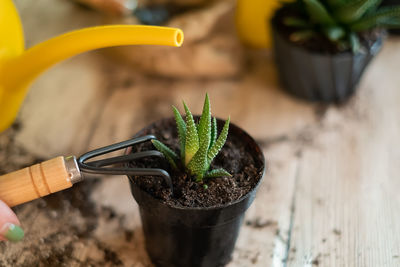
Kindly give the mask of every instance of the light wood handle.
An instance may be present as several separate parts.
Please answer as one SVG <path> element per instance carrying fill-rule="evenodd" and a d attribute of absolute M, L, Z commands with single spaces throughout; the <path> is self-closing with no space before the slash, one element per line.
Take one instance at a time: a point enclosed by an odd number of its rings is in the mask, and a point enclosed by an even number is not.
<path fill-rule="evenodd" d="M 64 157 L 58 157 L 8 174 L 0 176 L 0 199 L 11 207 L 57 192 L 72 186 L 71 177 L 66 168 Z"/>

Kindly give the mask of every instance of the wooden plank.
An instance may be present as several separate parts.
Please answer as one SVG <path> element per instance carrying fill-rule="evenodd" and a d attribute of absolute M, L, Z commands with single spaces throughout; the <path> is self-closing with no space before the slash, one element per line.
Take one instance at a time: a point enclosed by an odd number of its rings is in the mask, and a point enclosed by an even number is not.
<path fill-rule="evenodd" d="M 150 122 L 170 114 L 170 104 L 180 105 L 184 99 L 196 114 L 200 112 L 204 95 L 208 91 L 212 100 L 213 114 L 222 117 L 231 116 L 234 122 L 240 125 L 264 143 L 265 152 L 270 163 L 269 173 L 261 187 L 256 201 L 249 212 L 230 266 L 264 266 L 264 262 L 281 264 L 286 256 L 291 202 L 297 163 L 294 149 L 287 143 L 273 143 L 288 132 L 296 131 L 315 121 L 313 107 L 297 102 L 278 90 L 272 63 L 266 59 L 255 64 L 245 75 L 234 80 L 184 81 L 143 77 L 129 69 L 98 60 L 95 54 L 88 54 L 68 61 L 50 70 L 34 84 L 19 117 L 22 127 L 16 135 L 15 145 L 22 148 L 28 154 L 46 158 L 59 154 L 80 153 L 86 150 L 125 139 Z M 33 265 L 43 263 L 56 265 L 61 263 L 76 266 L 87 264 L 101 266 L 122 263 L 126 266 L 150 266 L 145 250 L 138 211 L 130 194 L 126 179 L 119 177 L 107 177 L 101 181 L 89 180 L 81 186 L 45 199 L 32 202 L 18 209 L 17 213 L 23 223 L 27 236 L 23 243 L 0 247 L 1 254 L 0 265 L 8 266 L 12 263 Z M 46 0 L 34 2 L 18 1 L 25 24 L 29 45 L 72 28 L 92 23 L 92 19 L 82 18 L 88 14 L 81 12 L 64 3 L 60 6 Z M 65 26 L 65 20 L 73 15 L 78 18 L 69 26 Z M 289 158 L 291 163 L 284 164 Z"/>
<path fill-rule="evenodd" d="M 95 53 L 78 57 L 53 68 L 35 83 L 19 117 L 23 127 L 16 136 L 16 143 L 27 157 L 38 156 L 45 158 L 60 154 L 79 154 L 89 149 L 126 139 L 148 123 L 171 114 L 170 104 L 180 106 L 181 100 L 185 100 L 195 113 L 200 113 L 205 92 L 210 92 L 213 114 L 223 118 L 230 115 L 233 121 L 244 128 L 261 142 L 270 167 L 253 206 L 249 210 L 229 267 L 242 266 L 384 266 L 398 266 L 400 262 L 399 230 L 395 227 L 400 215 L 397 208 L 400 203 L 398 195 L 399 181 L 397 177 L 400 154 L 396 146 L 400 128 L 395 118 L 399 117 L 400 79 L 396 74 L 400 60 L 398 49 L 399 40 L 391 40 L 366 74 L 360 88 L 360 93 L 346 105 L 325 109 L 293 99 L 279 90 L 275 71 L 269 55 L 256 53 L 250 57 L 248 67 L 243 75 L 232 80 L 174 80 L 142 76 L 131 69 L 103 60 Z M 101 181 L 90 180 L 79 188 L 21 207 L 17 212 L 27 231 L 27 238 L 23 243 L 12 245 L 0 245 L 0 265 L 49 263 L 57 266 L 56 258 L 72 266 L 87 264 L 102 266 L 121 264 L 128 266 L 149 266 L 150 262 L 145 252 L 138 211 L 131 197 L 126 179 L 119 177 L 108 177 Z M 34 2 L 18 0 L 30 45 L 66 30 L 95 24 L 98 18 L 95 13 L 85 12 L 64 1 L 39 0 Z M 18 166 L 17 159 L 8 165 Z M 70 114 L 71 102 L 74 108 Z"/>
<path fill-rule="evenodd" d="M 397 140 L 400 132 L 400 125 L 396 119 L 400 114 L 400 92 L 398 87 L 400 80 L 397 71 L 399 67 L 400 57 L 398 50 L 399 40 L 391 40 L 386 45 L 382 52 L 365 75 L 358 96 L 342 108 L 330 108 L 315 139 L 314 146 L 305 150 L 301 159 L 298 185 L 295 192 L 295 204 L 288 266 L 400 266 L 400 233 L 396 224 L 400 219 L 400 198 L 397 192 L 400 185 L 398 164 L 400 157 Z"/>
<path fill-rule="evenodd" d="M 222 117 L 228 116 L 229 111 L 235 113 L 232 117 L 240 125 L 250 125 L 249 132 L 255 132 L 262 142 L 269 166 L 265 180 L 260 188 L 255 202 L 248 213 L 230 267 L 237 266 L 265 266 L 266 263 L 282 266 L 287 256 L 287 245 L 291 205 L 297 166 L 298 132 L 284 136 L 275 137 L 276 134 L 285 133 L 295 130 L 305 128 L 308 122 L 315 121 L 313 109 L 295 102 L 277 90 L 263 90 L 264 84 L 260 83 L 260 76 L 250 73 L 238 81 L 173 81 L 162 79 L 147 79 L 130 73 L 119 72 L 118 77 L 114 77 L 111 81 L 115 84 L 112 94 L 105 105 L 89 147 L 93 148 L 128 138 L 150 122 L 171 115 L 171 103 L 180 107 L 182 98 L 189 105 L 194 113 L 200 113 L 202 106 L 203 98 L 207 88 L 212 88 L 208 91 L 212 100 L 212 113 Z M 125 180 L 112 179 L 100 182 L 99 190 L 95 189 L 92 196 L 98 204 L 112 208 L 117 214 L 127 216 L 127 221 L 134 222 L 127 229 L 140 229 L 140 223 L 137 209 L 131 210 L 132 202 L 119 200 L 132 198 Z M 117 253 L 120 258 L 124 258 L 129 264 L 132 259 L 146 267 L 149 259 L 141 254 L 144 249 L 142 241 L 142 234 L 139 230 L 138 239 L 135 243 L 138 253 L 127 252 L 123 249 Z M 283 121 L 278 124 L 274 124 L 274 118 L 268 116 L 274 112 L 281 112 Z M 103 239 L 104 243 L 111 247 L 121 246 Z M 267 125 L 276 125 L 275 132 L 270 133 Z M 273 98 L 281 99 L 282 104 L 273 104 Z M 107 236 L 106 230 L 100 230 L 98 236 Z M 305 119 L 301 121 L 302 111 Z M 258 116 L 258 121 L 251 116 Z M 118 198 L 114 193 L 118 191 Z"/>
<path fill-rule="evenodd" d="M 268 160 L 268 169 L 264 180 L 260 187 L 255 201 L 247 212 L 233 256 L 232 262 L 228 265 L 229 267 L 240 266 L 258 266 L 262 267 L 267 266 L 283 266 L 287 255 L 288 236 L 290 224 L 291 204 L 294 190 L 298 164 L 298 160 L 295 152 L 290 142 L 273 146 L 265 150 L 265 154 Z"/>

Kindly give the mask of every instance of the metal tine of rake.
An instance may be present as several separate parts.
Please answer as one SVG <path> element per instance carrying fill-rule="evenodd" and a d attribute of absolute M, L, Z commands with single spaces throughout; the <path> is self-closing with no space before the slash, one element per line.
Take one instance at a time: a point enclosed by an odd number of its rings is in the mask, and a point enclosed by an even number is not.
<path fill-rule="evenodd" d="M 142 168 L 120 167 L 105 167 L 116 164 L 127 162 L 146 157 L 160 157 L 164 158 L 164 155 L 158 151 L 154 150 L 145 151 L 98 160 L 88 161 L 90 159 L 110 153 L 119 150 L 130 147 L 134 145 L 148 141 L 157 138 L 152 135 L 148 135 L 131 139 L 93 150 L 82 155 L 78 159 L 78 164 L 81 171 L 85 173 L 96 174 L 118 175 L 153 176 L 162 176 L 173 193 L 173 187 L 171 178 L 168 172 L 162 169 L 154 168 Z"/>

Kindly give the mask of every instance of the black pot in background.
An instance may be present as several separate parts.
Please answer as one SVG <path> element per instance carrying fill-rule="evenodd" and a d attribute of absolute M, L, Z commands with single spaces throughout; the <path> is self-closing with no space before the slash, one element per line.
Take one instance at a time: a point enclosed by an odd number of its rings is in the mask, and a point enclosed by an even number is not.
<path fill-rule="evenodd" d="M 274 22 L 272 22 L 273 43 L 275 58 L 281 82 L 285 90 L 294 95 L 301 98 L 313 101 L 328 102 L 341 102 L 345 100 L 354 93 L 360 79 L 365 69 L 373 57 L 379 52 L 382 45 L 382 36 L 366 52 L 354 54 L 350 52 L 346 52 L 335 54 L 324 54 L 310 51 L 304 48 L 292 43 L 279 33 Z"/>
<path fill-rule="evenodd" d="M 257 189 L 262 179 L 265 169 L 265 165 L 263 153 L 257 144 L 249 135 L 234 124 L 230 124 L 229 135 L 237 135 L 253 150 L 256 163 L 259 168 L 258 183 L 249 193 L 237 201 L 221 206 L 205 208 L 172 207 L 155 198 L 135 185 L 129 176 L 131 191 L 139 206 L 146 243 L 146 249 L 151 259 L 156 266 L 169 267 L 212 267 L 223 266 L 229 262 L 244 217 L 244 213 L 254 200 Z M 150 129 L 154 123 L 141 131 L 137 136 L 146 135 L 146 129 Z M 218 120 L 218 128 L 222 128 L 224 121 Z"/>

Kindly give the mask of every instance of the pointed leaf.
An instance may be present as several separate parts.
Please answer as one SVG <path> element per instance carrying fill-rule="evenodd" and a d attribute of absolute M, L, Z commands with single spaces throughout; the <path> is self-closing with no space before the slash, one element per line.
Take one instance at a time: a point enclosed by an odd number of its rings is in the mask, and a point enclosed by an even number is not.
<path fill-rule="evenodd" d="M 210 104 L 208 94 L 206 94 L 202 113 L 198 126 L 198 132 L 200 147 L 204 141 L 206 144 L 207 148 L 209 147 L 211 136 L 210 138 L 211 132 L 211 117 Z"/>
<path fill-rule="evenodd" d="M 184 102 L 183 104 L 185 109 L 186 115 L 186 128 L 187 126 L 185 145 L 185 165 L 187 165 L 191 160 L 198 150 L 199 148 L 199 140 L 197 131 L 195 123 L 192 114 Z"/>
<path fill-rule="evenodd" d="M 381 23 L 380 26 L 385 28 L 388 29 L 400 29 L 400 17 L 396 18 L 393 18 L 388 20 L 384 23 Z"/>
<path fill-rule="evenodd" d="M 199 149 L 187 166 L 188 170 L 189 169 L 190 173 L 196 176 L 196 181 L 201 181 L 204 177 L 205 174 L 208 169 L 207 156 L 208 149 L 208 145 L 206 142 L 202 142 Z"/>
<path fill-rule="evenodd" d="M 311 20 L 315 23 L 317 23 L 325 25 L 331 25 L 335 24 L 335 21 L 329 13 L 321 2 L 317 0 L 304 0 L 308 14 L 310 15 Z"/>
<path fill-rule="evenodd" d="M 176 169 L 177 167 L 176 162 L 178 161 L 178 157 L 175 152 L 159 141 L 155 139 L 151 140 L 151 141 L 157 150 L 161 152 L 169 162 L 172 166 L 172 167 Z"/>
<path fill-rule="evenodd" d="M 339 7 L 335 10 L 335 17 L 341 22 L 345 23 L 349 23 L 355 21 L 359 19 L 364 15 L 366 14 L 366 12 L 376 7 L 380 4 L 381 0 L 360 0 L 356 1 L 352 1 L 346 4 L 344 4 Z"/>
<path fill-rule="evenodd" d="M 308 14 L 310 15 L 311 20 L 315 23 L 317 23 L 325 25 L 334 25 L 335 21 L 334 20 L 325 7 L 320 1 L 316 0 L 304 0 Z"/>
<path fill-rule="evenodd" d="M 367 30 L 378 26 L 382 26 L 387 27 L 391 25 L 395 26 L 399 24 L 400 12 L 400 5 L 395 7 L 387 7 L 381 8 L 377 11 L 369 15 L 365 16 L 350 26 L 351 30 L 358 32 Z"/>
<path fill-rule="evenodd" d="M 198 130 L 199 141 L 200 145 L 198 150 L 192 159 L 187 166 L 191 173 L 197 176 L 196 177 L 197 181 L 201 181 L 203 179 L 204 175 L 208 169 L 207 159 L 207 155 L 209 147 L 211 136 L 211 120 L 210 107 L 208 95 L 206 95 L 202 115 L 200 119 Z"/>
<path fill-rule="evenodd" d="M 212 146 L 215 142 L 217 138 L 217 121 L 215 117 L 214 117 L 212 121 L 211 130 L 211 137 L 210 144 L 209 148 L 212 147 Z"/>
<path fill-rule="evenodd" d="M 178 110 L 175 106 L 172 106 L 176 123 L 177 125 L 179 139 L 180 145 L 180 149 L 181 159 L 183 162 L 184 164 L 185 152 L 186 133 L 186 125 L 181 115 Z"/>
<path fill-rule="evenodd" d="M 220 168 L 222 169 L 218 169 L 212 170 L 206 174 L 205 178 L 215 178 L 222 177 L 226 176 L 231 177 L 232 175 L 224 169 Z"/>
<path fill-rule="evenodd" d="M 230 118 L 228 118 L 225 123 L 223 128 L 219 136 L 214 144 L 209 150 L 207 156 L 208 165 L 210 165 L 215 156 L 217 155 L 223 146 L 225 144 L 229 129 Z"/>

